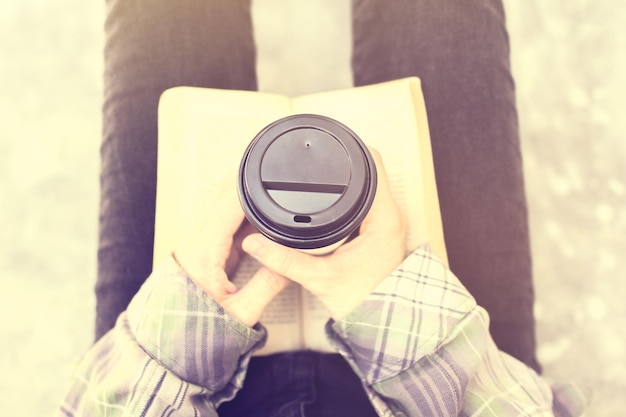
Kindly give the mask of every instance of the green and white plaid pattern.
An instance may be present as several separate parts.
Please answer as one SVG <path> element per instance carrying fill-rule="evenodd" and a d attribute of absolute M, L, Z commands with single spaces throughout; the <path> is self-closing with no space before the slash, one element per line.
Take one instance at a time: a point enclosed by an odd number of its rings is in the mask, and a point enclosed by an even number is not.
<path fill-rule="evenodd" d="M 415 252 L 368 296 L 366 300 L 345 319 L 327 326 L 327 333 L 337 348 L 363 377 L 370 398 L 380 415 L 414 415 L 437 416 L 476 415 L 494 416 L 542 415 L 574 415 L 580 410 L 563 408 L 553 409 L 553 394 L 549 385 L 532 370 L 513 358 L 497 350 L 488 332 L 488 315 L 474 300 L 456 277 L 426 248 Z M 570 399 L 566 404 L 574 404 Z"/>
<path fill-rule="evenodd" d="M 327 336 L 360 376 L 375 408 L 381 416 L 565 416 L 578 415 L 584 409 L 586 394 L 573 386 L 551 386 L 533 371 L 515 359 L 497 350 L 488 332 L 488 316 L 456 278 L 426 247 L 413 253 L 388 277 L 345 319 L 327 324 Z M 78 369 L 65 400 L 56 412 L 58 416 L 215 416 L 217 404 L 232 398 L 242 386 L 250 355 L 265 342 L 266 331 L 260 324 L 250 329 L 232 317 L 185 276 L 173 260 L 169 260 L 147 280 L 113 330 L 89 351 Z"/>

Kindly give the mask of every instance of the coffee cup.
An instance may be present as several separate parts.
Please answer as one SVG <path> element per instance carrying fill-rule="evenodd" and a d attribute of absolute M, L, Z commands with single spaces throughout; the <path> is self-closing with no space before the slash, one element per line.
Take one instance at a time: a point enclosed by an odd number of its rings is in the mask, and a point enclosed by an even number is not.
<path fill-rule="evenodd" d="M 245 151 L 239 168 L 238 187 L 240 201 L 247 220 L 264 235 L 282 245 L 317 254 L 329 253 L 359 231 L 359 226 L 371 207 L 376 192 L 377 174 L 374 160 L 362 140 L 348 127 L 336 120 L 325 116 L 310 114 L 298 114 L 277 120 L 260 131 L 253 139 Z"/>

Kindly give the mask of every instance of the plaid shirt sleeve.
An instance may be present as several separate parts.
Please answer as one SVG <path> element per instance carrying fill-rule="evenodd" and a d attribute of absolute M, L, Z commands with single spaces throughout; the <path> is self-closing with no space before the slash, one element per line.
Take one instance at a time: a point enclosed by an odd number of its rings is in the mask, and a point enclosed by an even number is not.
<path fill-rule="evenodd" d="M 488 331 L 488 316 L 453 274 L 433 256 L 427 247 L 413 253 L 354 310 L 342 320 L 328 323 L 326 330 L 331 342 L 350 363 L 355 371 L 361 376 L 371 401 L 381 416 L 455 416 L 459 415 L 502 416 L 572 416 L 581 414 L 587 396 L 575 386 L 551 386 L 531 369 L 497 349 Z"/>
<path fill-rule="evenodd" d="M 375 289 L 363 303 L 342 321 L 328 323 L 327 332 L 332 342 L 362 378 L 370 399 L 381 416 L 433 416 L 472 415 L 500 416 L 519 415 L 577 415 L 584 404 L 584 396 L 571 386 L 550 386 L 530 369 L 497 350 L 488 332 L 488 317 L 453 275 L 425 249 L 414 253 Z M 127 311 L 121 315 L 115 327 L 91 349 L 80 364 L 64 401 L 55 416 L 217 416 L 216 409 L 219 404 L 232 398 L 241 387 L 252 352 L 265 344 L 266 331 L 260 324 L 251 329 L 229 315 L 189 279 L 172 259 L 154 272 L 133 299 Z"/>
<path fill-rule="evenodd" d="M 265 329 L 259 325 L 251 329 L 228 314 L 189 279 L 171 258 L 152 274 L 133 299 L 126 312 L 121 315 L 114 329 L 101 339 L 88 353 L 78 368 L 65 399 L 57 411 L 56 416 L 168 416 L 172 415 L 195 416 L 217 416 L 216 409 L 221 402 L 231 399 L 242 385 L 248 363 L 252 352 L 264 344 L 266 337 Z"/>

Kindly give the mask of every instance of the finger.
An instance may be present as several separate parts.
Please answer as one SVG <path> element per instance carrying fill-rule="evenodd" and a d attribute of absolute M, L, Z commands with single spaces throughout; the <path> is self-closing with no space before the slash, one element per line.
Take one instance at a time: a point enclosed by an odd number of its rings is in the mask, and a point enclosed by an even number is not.
<path fill-rule="evenodd" d="M 251 327 L 258 322 L 260 317 L 267 306 L 290 282 L 288 279 L 262 266 L 253 276 L 247 284 L 236 293 L 226 299 L 223 303 L 223 307 L 245 324 Z"/>
<path fill-rule="evenodd" d="M 241 261 L 242 251 L 241 245 L 244 238 L 249 235 L 257 231 L 249 222 L 244 220 L 242 224 L 235 234 L 233 240 L 232 246 L 224 267 L 228 276 L 232 277 L 236 270 L 239 265 L 240 259 Z"/>
<path fill-rule="evenodd" d="M 319 275 L 320 270 L 320 258 L 300 252 L 300 251 L 280 245 L 270 240 L 259 234 L 254 234 L 245 238 L 242 244 L 243 250 L 252 256 L 262 264 L 271 270 L 292 280 L 301 283 L 306 287 L 309 280 L 314 277 Z"/>
<path fill-rule="evenodd" d="M 212 263 L 221 268 L 225 268 L 228 263 L 230 273 L 238 259 L 235 253 L 229 264 L 229 260 L 234 241 L 234 236 L 242 226 L 243 221 L 245 217 L 236 192 L 236 182 L 232 176 L 227 179 L 209 185 L 208 195 L 211 197 L 204 203 L 205 221 L 200 233 L 193 245 L 202 248 L 207 262 Z"/>
<path fill-rule="evenodd" d="M 243 222 L 244 216 L 237 193 L 235 177 L 230 177 L 212 185 L 209 192 L 210 198 L 209 205 L 206 209 L 208 214 L 207 225 L 211 230 L 211 233 L 215 233 L 218 235 L 231 236 L 235 234 Z"/>
<path fill-rule="evenodd" d="M 186 271 L 187 274 L 201 289 L 215 300 L 219 302 L 230 294 L 233 294 L 237 292 L 237 286 L 232 282 L 228 278 L 224 271 L 218 268 L 217 268 L 206 271 L 206 276 L 200 276 L 197 274 L 193 275 Z"/>
<path fill-rule="evenodd" d="M 393 197 L 387 172 L 384 165 L 382 157 L 379 152 L 373 148 L 369 148 L 376 165 L 377 171 L 377 191 L 372 205 L 368 213 L 361 226 L 361 232 L 382 229 L 386 229 L 392 227 L 401 227 L 403 222 L 400 210 Z"/>

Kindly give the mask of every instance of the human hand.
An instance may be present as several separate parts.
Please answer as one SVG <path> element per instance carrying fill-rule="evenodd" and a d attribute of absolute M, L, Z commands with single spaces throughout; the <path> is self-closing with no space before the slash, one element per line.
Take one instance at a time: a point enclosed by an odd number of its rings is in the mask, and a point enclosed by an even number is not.
<path fill-rule="evenodd" d="M 245 220 L 236 192 L 235 182 L 232 178 L 215 186 L 211 199 L 205 211 L 208 216 L 203 226 L 191 231 L 187 239 L 174 252 L 175 259 L 192 280 L 227 311 L 249 327 L 256 325 L 265 308 L 274 297 L 288 285 L 288 280 L 264 267 L 260 268 L 246 285 L 239 289 L 228 279 L 235 271 L 241 256 L 241 240 L 255 229 Z"/>
<path fill-rule="evenodd" d="M 260 234 L 249 235 L 242 242 L 243 249 L 270 270 L 299 283 L 317 297 L 329 311 L 332 317 L 337 320 L 345 316 L 353 309 L 389 274 L 405 259 L 405 223 L 398 207 L 391 196 L 388 179 L 380 155 L 372 149 L 378 172 L 378 183 L 376 196 L 368 214 L 361 225 L 359 235 L 327 256 L 314 256 L 273 242 Z"/>

